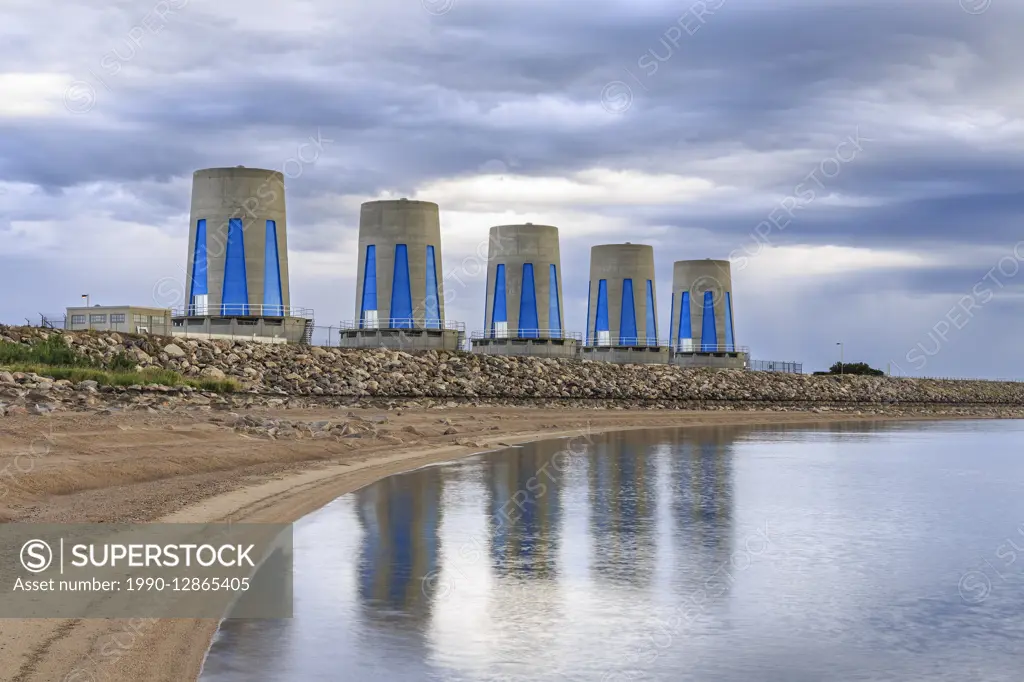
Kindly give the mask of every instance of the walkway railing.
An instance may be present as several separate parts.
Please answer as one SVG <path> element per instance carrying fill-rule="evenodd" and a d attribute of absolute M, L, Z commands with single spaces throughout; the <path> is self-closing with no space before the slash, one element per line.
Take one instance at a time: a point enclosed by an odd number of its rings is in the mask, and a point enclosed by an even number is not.
<path fill-rule="evenodd" d="M 231 317 L 235 316 L 250 317 L 297 317 L 311 319 L 315 316 L 313 309 L 299 307 L 255 304 L 223 304 L 202 306 L 198 305 L 171 308 L 172 317 L 192 317 L 196 316 L 209 317 Z"/>
<path fill-rule="evenodd" d="M 749 347 L 732 344 L 712 344 L 708 343 L 694 344 L 683 344 L 677 343 L 673 348 L 674 352 L 683 354 L 690 353 L 744 353 L 749 354 Z"/>
<path fill-rule="evenodd" d="M 480 330 L 471 332 L 471 339 L 507 339 L 520 340 L 543 339 L 567 339 L 571 340 L 582 341 L 582 333 L 569 331 L 545 329 L 523 329 L 519 330 L 510 330 L 506 332 L 488 331 Z"/>
<path fill-rule="evenodd" d="M 385 318 L 373 323 L 367 321 L 349 320 L 340 322 L 340 329 L 344 331 L 361 329 L 370 330 L 400 330 L 404 329 L 415 330 L 450 330 L 465 333 L 465 323 L 447 320 L 426 322 L 408 318 Z"/>
<path fill-rule="evenodd" d="M 621 347 L 628 346 L 651 347 L 663 347 L 669 345 L 669 340 L 665 339 L 658 339 L 651 337 L 623 337 L 597 338 L 591 337 L 585 344 L 586 347 Z"/>

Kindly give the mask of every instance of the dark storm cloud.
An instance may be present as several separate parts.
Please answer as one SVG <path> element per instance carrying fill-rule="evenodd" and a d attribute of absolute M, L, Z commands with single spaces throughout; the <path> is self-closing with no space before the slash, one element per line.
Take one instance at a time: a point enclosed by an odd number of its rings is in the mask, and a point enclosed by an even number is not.
<path fill-rule="evenodd" d="M 660 244 L 659 264 L 681 257 L 726 256 L 737 249 L 802 244 L 909 250 L 937 255 L 935 266 L 840 274 L 821 283 L 821 296 L 854 296 L 868 286 L 905 295 L 955 294 L 985 270 L 985 262 L 952 264 L 958 248 L 1016 244 L 1024 198 L 1019 190 L 1022 104 L 1013 94 L 1023 50 L 1015 34 L 1024 10 L 996 0 L 984 14 L 968 15 L 956 0 L 764 2 L 749 0 L 572 3 L 457 1 L 448 13 L 433 17 L 414 1 L 387 0 L 354 9 L 319 2 L 256 30 L 243 16 L 201 0 L 192 0 L 154 32 L 133 43 L 128 37 L 150 8 L 126 4 L 97 13 L 78 6 L 61 13 L 44 3 L 14 11 L 5 61 L 20 72 L 65 73 L 94 98 L 70 100 L 80 114 L 0 116 L 0 181 L 35 185 L 35 195 L 0 195 L 0 213 L 6 221 L 65 221 L 78 229 L 105 230 L 102 221 L 82 225 L 75 222 L 90 205 L 110 218 L 164 229 L 187 216 L 190 173 L 198 167 L 243 165 L 281 169 L 311 137 L 329 140 L 316 160 L 288 179 L 291 247 L 321 252 L 335 251 L 358 218 L 339 198 L 388 191 L 409 195 L 430 181 L 496 169 L 537 176 L 560 176 L 595 167 L 697 177 L 723 188 L 718 194 L 665 204 L 564 206 L 624 219 Z M 870 139 L 852 162 L 842 162 L 781 229 L 757 227 L 778 218 L 779 204 L 836 154 L 837 144 L 857 134 Z M 565 235 L 565 269 L 586 273 L 588 243 Z M 330 317 L 348 316 L 349 293 L 313 294 L 328 306 Z M 766 317 L 748 332 L 775 349 L 778 340 Z M 615 80 L 628 87 L 626 100 L 602 102 L 602 92 Z M 476 319 L 479 303 L 464 296 L 455 306 L 466 319 Z M 108 194 L 84 200 L 82 192 L 96 183 Z M 789 355 L 818 352 L 798 341 Z M 17 317 L 19 306 L 8 302 L 2 312 Z M 566 298 L 586 295 L 567 284 Z"/>

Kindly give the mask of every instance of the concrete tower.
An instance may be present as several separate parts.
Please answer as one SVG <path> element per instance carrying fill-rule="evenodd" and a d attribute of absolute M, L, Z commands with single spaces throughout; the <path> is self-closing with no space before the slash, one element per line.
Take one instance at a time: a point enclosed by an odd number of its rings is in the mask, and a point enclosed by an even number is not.
<path fill-rule="evenodd" d="M 658 338 L 653 247 L 647 245 L 626 243 L 594 246 L 591 251 L 590 278 L 588 301 L 587 345 L 606 346 L 658 346 Z"/>
<path fill-rule="evenodd" d="M 444 305 L 439 212 L 438 204 L 430 202 L 401 199 L 365 202 L 361 207 L 359 231 L 359 254 L 355 311 L 359 329 L 443 329 Z"/>
<path fill-rule="evenodd" d="M 670 335 L 673 350 L 686 353 L 695 352 L 733 352 L 737 350 L 734 331 L 731 272 L 731 266 L 728 260 L 698 260 L 676 261 L 673 266 L 673 290 Z"/>
<path fill-rule="evenodd" d="M 552 226 L 528 224 L 522 225 L 505 225 L 490 227 L 485 312 L 485 334 L 492 338 L 562 338 L 564 325 L 558 228 Z"/>
<path fill-rule="evenodd" d="M 193 179 L 187 262 L 186 314 L 194 316 L 235 316 L 280 317 L 289 315 L 290 302 L 287 251 L 284 176 L 279 172 L 238 166 L 234 168 L 214 168 L 195 171 Z"/>
<path fill-rule="evenodd" d="M 520 225 L 503 225 L 490 228 L 489 240 L 484 329 L 472 339 L 472 351 L 480 353 L 510 355 L 527 355 L 551 357 L 575 357 L 581 335 L 565 331 L 558 229 L 552 226 L 527 224 Z"/>

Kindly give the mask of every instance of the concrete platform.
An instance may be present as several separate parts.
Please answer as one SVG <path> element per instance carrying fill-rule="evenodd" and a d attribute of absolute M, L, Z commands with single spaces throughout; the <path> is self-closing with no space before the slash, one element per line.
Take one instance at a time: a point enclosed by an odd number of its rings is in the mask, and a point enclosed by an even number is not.
<path fill-rule="evenodd" d="M 705 367 L 723 369 L 747 369 L 749 365 L 749 353 L 741 351 L 696 352 L 674 351 L 670 363 L 682 367 Z"/>
<path fill-rule="evenodd" d="M 455 351 L 462 350 L 465 333 L 454 329 L 429 329 L 389 328 L 355 329 L 341 329 L 339 343 L 341 348 L 386 348 L 406 351 L 429 350 L 446 350 Z"/>
<path fill-rule="evenodd" d="M 472 353 L 515 356 L 528 356 L 573 359 L 577 356 L 580 340 L 573 338 L 475 338 L 471 339 L 471 349 Z"/>
<path fill-rule="evenodd" d="M 250 315 L 224 316 L 202 315 L 176 315 L 171 318 L 171 336 L 183 338 L 227 339 L 250 340 L 269 343 L 304 343 L 308 323 L 311 318 L 288 316 L 262 316 Z"/>
<path fill-rule="evenodd" d="M 580 350 L 580 358 L 586 360 L 612 362 L 620 364 L 668 364 L 670 357 L 670 350 L 668 346 L 583 346 Z"/>

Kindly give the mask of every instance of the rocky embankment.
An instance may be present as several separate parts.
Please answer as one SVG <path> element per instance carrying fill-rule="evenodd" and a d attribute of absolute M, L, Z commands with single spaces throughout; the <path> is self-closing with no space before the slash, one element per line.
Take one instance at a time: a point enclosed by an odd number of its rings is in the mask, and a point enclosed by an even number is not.
<path fill-rule="evenodd" d="M 189 387 L 109 387 L 90 382 L 54 381 L 38 375 L 0 372 L 0 407 L 8 414 L 73 410 L 164 409 L 186 405 L 231 410 L 254 406 L 282 407 L 367 404 L 433 407 L 463 404 L 552 405 L 610 407 L 824 409 L 872 410 L 929 406 L 953 413 L 963 408 L 995 410 L 1001 414 L 1024 410 L 1024 383 L 850 376 L 843 377 L 781 374 L 734 370 L 685 369 L 664 365 L 622 365 L 600 362 L 493 356 L 435 351 L 412 353 L 383 349 L 355 350 L 233 341 L 130 336 L 116 333 L 64 332 L 26 327 L 0 327 L 0 341 L 34 345 L 53 333 L 61 334 L 73 349 L 104 367 L 124 353 L 143 369 L 152 367 L 176 371 L 186 377 L 235 379 L 241 388 L 237 393 L 217 395 Z"/>

